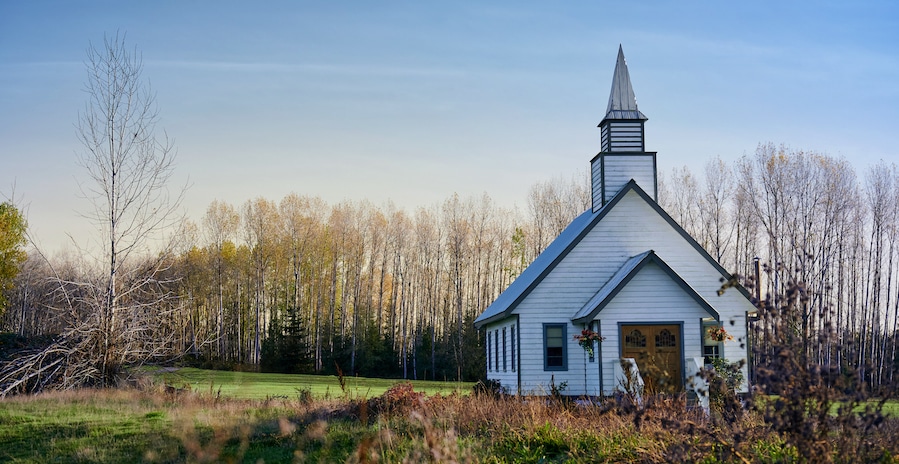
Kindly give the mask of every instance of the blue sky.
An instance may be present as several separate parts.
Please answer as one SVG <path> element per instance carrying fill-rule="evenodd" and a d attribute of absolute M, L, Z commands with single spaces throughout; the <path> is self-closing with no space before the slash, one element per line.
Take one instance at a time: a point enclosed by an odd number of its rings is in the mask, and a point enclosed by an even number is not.
<path fill-rule="evenodd" d="M 178 154 L 176 183 L 191 182 L 185 203 L 188 215 L 197 222 L 214 198 L 237 205 L 259 196 L 277 201 L 290 192 L 320 196 L 330 202 L 367 199 L 379 206 L 390 200 L 408 210 L 440 203 L 455 192 L 463 196 L 489 194 L 499 205 L 524 207 L 527 190 L 536 182 L 585 170 L 599 146 L 597 125 L 605 111 L 618 44 L 623 45 L 641 112 L 647 115 L 647 150 L 657 151 L 660 171 L 687 164 L 696 174 L 713 155 L 731 162 L 766 141 L 846 157 L 861 175 L 878 160 L 896 160 L 899 116 L 899 7 L 893 2 L 600 2 L 413 2 L 254 2 L 214 1 L 92 2 L 4 0 L 0 2 L 0 195 L 14 195 L 26 207 L 33 235 L 51 252 L 65 247 L 70 233 L 77 243 L 87 243 L 92 226 L 77 214 L 90 208 L 78 195 L 77 139 L 74 125 L 85 102 L 85 49 L 120 30 L 143 55 L 144 75 L 155 92 L 161 116 L 156 130 L 173 137 Z"/>

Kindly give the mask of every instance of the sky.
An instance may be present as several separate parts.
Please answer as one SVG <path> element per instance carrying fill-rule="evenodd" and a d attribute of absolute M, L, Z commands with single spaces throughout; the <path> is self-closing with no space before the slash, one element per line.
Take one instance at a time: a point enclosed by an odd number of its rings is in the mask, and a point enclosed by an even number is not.
<path fill-rule="evenodd" d="M 155 94 L 159 112 L 156 134 L 170 136 L 178 153 L 172 189 L 188 184 L 184 204 L 186 215 L 199 224 L 208 205 L 216 199 L 238 206 L 258 196 L 277 202 L 290 192 L 320 197 L 330 203 L 367 200 L 379 207 L 391 202 L 407 211 L 439 204 L 455 193 L 463 197 L 489 195 L 499 206 L 525 208 L 527 192 L 536 183 L 585 172 L 600 146 L 597 126 L 606 109 L 618 46 L 623 47 L 640 109 L 646 116 L 646 148 L 656 152 L 660 172 L 687 165 L 697 175 L 713 156 L 733 162 L 767 142 L 849 159 L 860 177 L 878 161 L 895 162 L 899 137 L 899 3 L 891 1 L 613 2 L 592 0 L 559 2 L 533 1 L 376 2 L 356 1 L 88 1 L 0 0 L 0 200 L 11 198 L 26 211 L 31 237 L 48 254 L 96 240 L 96 227 L 82 216 L 92 207 L 78 192 L 87 175 L 76 161 L 82 151 L 75 124 L 86 103 L 86 50 L 118 32 L 143 55 L 143 77 Z"/>

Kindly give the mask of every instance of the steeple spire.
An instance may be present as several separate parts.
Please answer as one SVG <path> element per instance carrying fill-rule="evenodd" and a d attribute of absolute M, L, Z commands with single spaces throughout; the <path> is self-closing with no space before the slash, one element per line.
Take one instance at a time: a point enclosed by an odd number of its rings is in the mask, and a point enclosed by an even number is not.
<path fill-rule="evenodd" d="M 647 120 L 648 118 L 640 112 L 638 108 L 634 91 L 631 82 L 622 46 L 619 45 L 617 59 L 613 77 L 611 90 L 605 117 L 604 119 L 611 119 L 624 120 L 628 119 Z"/>
<path fill-rule="evenodd" d="M 623 187 L 632 179 L 655 200 L 657 192 L 657 181 L 655 152 L 646 152 L 644 140 L 644 122 L 649 119 L 638 109 L 622 46 L 619 47 L 606 114 L 600 124 L 600 153 L 591 160 L 591 165 L 593 192 L 593 212 L 603 206 Z"/>

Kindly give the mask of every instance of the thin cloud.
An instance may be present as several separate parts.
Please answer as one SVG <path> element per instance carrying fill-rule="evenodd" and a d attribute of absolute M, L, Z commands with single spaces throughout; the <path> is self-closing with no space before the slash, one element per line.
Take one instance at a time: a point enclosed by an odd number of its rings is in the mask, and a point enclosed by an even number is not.
<path fill-rule="evenodd" d="M 472 74 L 467 70 L 432 67 L 384 66 L 350 65 L 318 63 L 305 63 L 301 64 L 293 63 L 219 61 L 158 60 L 146 61 L 148 65 L 181 69 L 220 71 L 237 71 L 251 73 L 269 73 L 273 72 L 288 73 L 312 73 L 342 75 L 372 75 L 392 77 L 462 77 Z"/>

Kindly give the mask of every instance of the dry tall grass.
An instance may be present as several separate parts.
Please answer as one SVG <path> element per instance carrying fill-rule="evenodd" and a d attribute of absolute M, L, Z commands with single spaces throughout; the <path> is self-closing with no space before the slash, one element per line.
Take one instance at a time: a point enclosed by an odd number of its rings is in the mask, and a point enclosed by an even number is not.
<path fill-rule="evenodd" d="M 103 441 L 97 434 L 70 453 L 43 447 L 44 456 L 60 462 L 115 462 L 134 458 L 148 462 L 500 462 L 801 462 L 806 460 L 762 419 L 760 414 L 749 411 L 731 420 L 689 409 L 682 399 L 669 397 L 650 398 L 641 405 L 611 400 L 601 403 L 580 403 L 568 400 L 477 395 L 426 396 L 412 390 L 409 384 L 401 384 L 375 399 L 344 399 L 272 398 L 264 401 L 223 399 L 212 392 L 125 390 L 88 390 L 16 397 L 3 400 L 3 411 L 45 411 L 46 421 L 56 427 L 76 422 L 106 427 L 111 435 L 117 426 L 140 429 L 124 443 Z M 899 421 L 890 418 L 865 438 L 880 454 L 856 456 L 856 461 L 877 460 L 896 462 L 893 457 L 899 454 Z M 106 448 L 116 446 L 139 447 L 134 454 L 113 453 Z M 29 459 L 20 455 L 0 455 L 4 458 Z M 0 441 L 6 441 L 0 419 Z M 833 456 L 846 456 L 834 447 Z M 834 436 L 833 447 L 838 445 L 840 436 Z"/>

